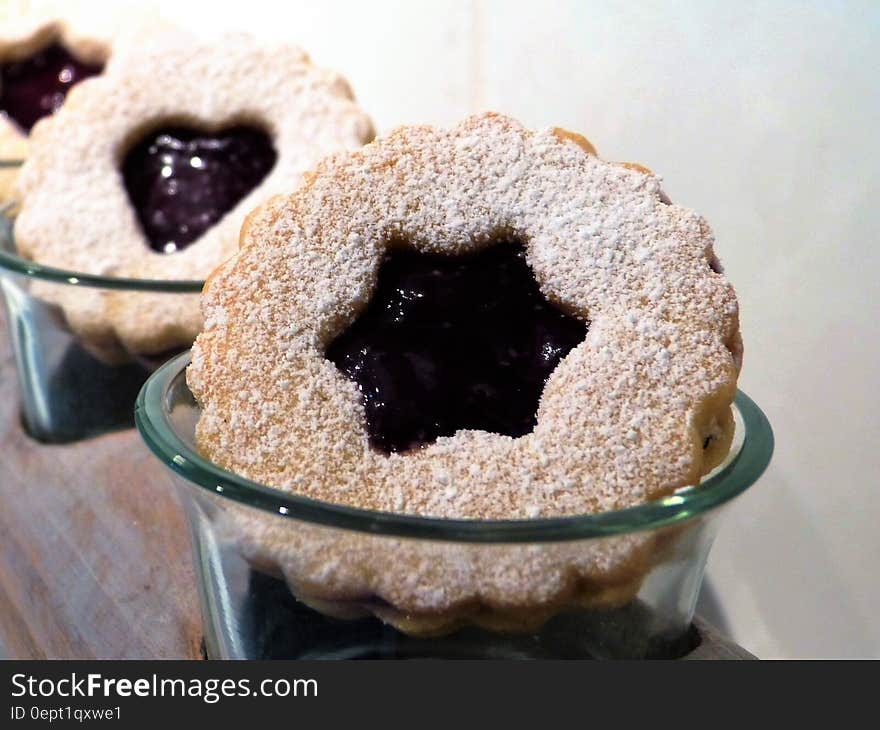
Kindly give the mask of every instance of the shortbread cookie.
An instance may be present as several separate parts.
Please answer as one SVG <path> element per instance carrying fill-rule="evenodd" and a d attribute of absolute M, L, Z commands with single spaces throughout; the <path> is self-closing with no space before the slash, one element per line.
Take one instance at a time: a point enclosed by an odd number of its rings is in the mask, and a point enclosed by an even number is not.
<path fill-rule="evenodd" d="M 20 252 L 44 264 L 101 275 L 142 279 L 200 280 L 234 252 L 244 214 L 270 195 L 295 189 L 305 171 L 331 152 L 357 148 L 372 138 L 371 122 L 356 104 L 346 81 L 336 73 L 314 67 L 298 47 L 268 44 L 246 36 L 229 36 L 213 43 L 174 34 L 168 41 L 116 57 L 103 75 L 75 87 L 60 111 L 33 128 L 30 154 L 17 183 L 22 206 L 14 228 Z M 44 295 L 61 305 L 71 326 L 88 341 L 106 346 L 117 340 L 129 351 L 153 353 L 190 343 L 202 324 L 197 301 L 159 294 L 68 291 L 57 287 Z"/>
<path fill-rule="evenodd" d="M 0 161 L 23 161 L 28 155 L 28 134 L 37 120 L 58 110 L 70 88 L 82 80 L 101 72 L 110 54 L 112 42 L 106 37 L 83 34 L 75 29 L 70 19 L 53 15 L 55 10 L 44 4 L 13 2 L 5 6 L 0 14 Z M 9 201 L 18 169 L 4 166 L 0 171 L 0 200 Z"/>
<path fill-rule="evenodd" d="M 404 126 L 361 150 L 325 159 L 294 194 L 273 199 L 248 217 L 242 230 L 241 251 L 210 276 L 202 296 L 205 328 L 195 344 L 187 381 L 203 410 L 196 433 L 200 450 L 218 465 L 252 480 L 307 497 L 366 509 L 442 518 L 517 519 L 593 513 L 636 505 L 694 484 L 727 454 L 733 431 L 731 407 L 741 360 L 737 300 L 714 255 L 712 234 L 702 217 L 667 200 L 656 177 L 644 167 L 601 161 L 585 138 L 557 128 L 531 132 L 509 118 L 487 113 L 467 119 L 452 130 Z M 252 561 L 284 573 L 295 594 L 315 605 L 364 607 L 416 633 L 466 622 L 531 625 L 530 619 L 576 605 L 613 604 L 631 598 L 656 555 L 658 536 L 645 534 L 579 544 L 482 549 L 373 537 L 323 528 L 291 528 L 284 520 L 242 512 L 231 525 Z"/>

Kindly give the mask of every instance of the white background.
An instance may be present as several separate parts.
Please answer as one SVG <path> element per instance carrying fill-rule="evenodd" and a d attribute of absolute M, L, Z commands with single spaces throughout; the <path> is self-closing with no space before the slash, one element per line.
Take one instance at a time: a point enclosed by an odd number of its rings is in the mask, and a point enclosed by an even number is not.
<path fill-rule="evenodd" d="M 163 17 L 210 32 L 223 28 L 251 31 L 300 43 L 318 63 L 344 72 L 381 132 L 399 123 L 452 124 L 468 113 L 491 109 L 511 114 L 530 126 L 558 125 L 583 132 L 606 159 L 639 161 L 661 173 L 671 198 L 706 215 L 717 235 L 717 250 L 740 297 L 746 360 L 740 386 L 764 408 L 776 430 L 777 451 L 765 478 L 730 509 L 709 562 L 710 585 L 735 639 L 762 657 L 880 657 L 880 528 L 880 452 L 878 420 L 878 231 L 880 199 L 880 2 L 498 2 L 477 0 L 454 2 L 273 2 L 162 2 Z"/>

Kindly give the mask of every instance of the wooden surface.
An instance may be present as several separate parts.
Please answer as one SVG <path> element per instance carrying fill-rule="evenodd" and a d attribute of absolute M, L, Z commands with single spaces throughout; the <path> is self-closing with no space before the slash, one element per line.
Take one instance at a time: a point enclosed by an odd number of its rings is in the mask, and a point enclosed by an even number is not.
<path fill-rule="evenodd" d="M 4 315 L 0 306 L 0 647 L 8 658 L 197 658 L 201 656 L 201 623 L 186 522 L 167 475 L 132 428 L 68 446 L 42 445 L 27 437 L 19 424 L 18 389 Z"/>

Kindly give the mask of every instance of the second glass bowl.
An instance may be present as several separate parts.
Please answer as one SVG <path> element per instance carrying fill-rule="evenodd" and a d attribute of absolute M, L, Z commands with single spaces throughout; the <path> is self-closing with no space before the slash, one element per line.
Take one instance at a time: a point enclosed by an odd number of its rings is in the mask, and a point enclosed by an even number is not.
<path fill-rule="evenodd" d="M 8 328 L 18 376 L 23 424 L 32 437 L 45 442 L 69 442 L 132 425 L 132 405 L 141 386 L 152 371 L 172 353 L 161 353 L 148 356 L 126 352 L 119 345 L 90 342 L 72 330 L 56 302 L 103 295 L 112 291 L 122 291 L 131 296 L 154 296 L 188 298 L 196 303 L 203 281 L 129 279 L 100 276 L 41 265 L 18 256 L 13 235 L 13 220 L 0 213 L 0 289 L 6 310 Z"/>

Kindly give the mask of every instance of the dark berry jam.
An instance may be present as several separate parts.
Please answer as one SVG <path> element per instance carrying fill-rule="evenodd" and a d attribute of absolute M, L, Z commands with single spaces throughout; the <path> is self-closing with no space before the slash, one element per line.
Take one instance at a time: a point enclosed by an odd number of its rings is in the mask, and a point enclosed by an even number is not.
<path fill-rule="evenodd" d="M 124 183 L 142 229 L 151 247 L 160 253 L 172 253 L 186 247 L 217 222 L 264 179 L 274 166 L 277 156 L 269 136 L 257 128 L 239 126 L 212 134 L 181 127 L 166 128 L 154 131 L 130 150 L 123 161 L 122 172 Z"/>
<path fill-rule="evenodd" d="M 386 453 L 410 450 L 462 429 L 476 429 L 516 437 L 529 433 L 535 427 L 537 406 L 546 380 L 561 359 L 584 338 L 589 324 L 566 314 L 548 302 L 540 292 L 520 244 L 503 242 L 477 253 L 459 256 L 428 255 L 397 249 L 387 255 L 379 272 L 376 290 L 368 306 L 354 324 L 331 344 L 325 356 L 360 386 L 371 444 Z"/>
<path fill-rule="evenodd" d="M 6 63 L 0 66 L 0 110 L 7 115 L 22 129 L 28 132 L 39 119 L 52 113 L 60 107 L 70 89 L 84 79 L 98 74 L 103 70 L 101 65 L 84 63 L 74 57 L 60 45 L 54 44 L 23 60 Z"/>

